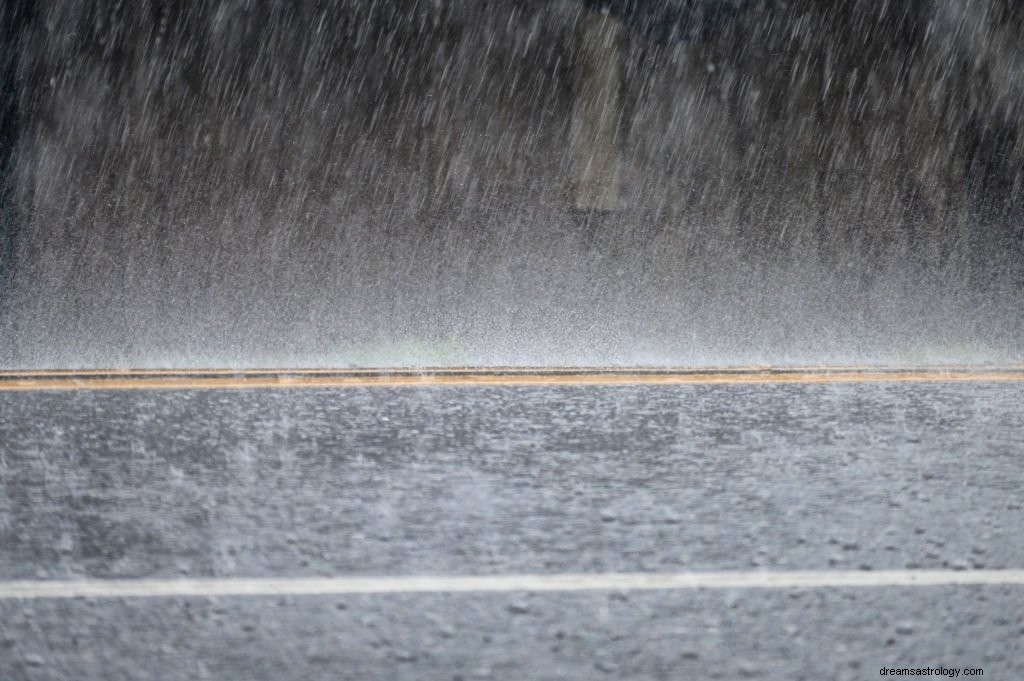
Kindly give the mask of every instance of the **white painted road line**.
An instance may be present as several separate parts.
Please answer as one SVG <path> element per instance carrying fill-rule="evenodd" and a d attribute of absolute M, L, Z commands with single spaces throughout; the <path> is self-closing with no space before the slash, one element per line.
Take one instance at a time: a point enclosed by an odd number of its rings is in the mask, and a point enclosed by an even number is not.
<path fill-rule="evenodd" d="M 1024 570 L 955 570 L 816 571 L 735 571 L 676 573 L 639 573 L 461 576 L 249 578 L 95 580 L 41 580 L 0 582 L 0 600 L 25 599 L 245 596 L 380 594 L 478 592 L 541 592 L 720 589 L 794 589 L 1003 585 L 1024 586 Z"/>

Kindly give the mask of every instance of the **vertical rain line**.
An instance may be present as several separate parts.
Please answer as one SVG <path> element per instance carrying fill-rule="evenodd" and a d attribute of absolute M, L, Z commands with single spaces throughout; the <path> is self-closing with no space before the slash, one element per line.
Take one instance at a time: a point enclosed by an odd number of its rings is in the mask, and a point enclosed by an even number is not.
<path fill-rule="evenodd" d="M 28 0 L 9 0 L 0 5 L 0 364 L 13 361 L 13 341 L 14 333 L 12 317 L 13 293 L 17 263 L 17 246 L 20 217 L 17 207 L 16 169 L 17 165 L 16 151 L 20 130 L 19 101 L 19 69 L 22 44 L 21 35 L 29 20 Z"/>

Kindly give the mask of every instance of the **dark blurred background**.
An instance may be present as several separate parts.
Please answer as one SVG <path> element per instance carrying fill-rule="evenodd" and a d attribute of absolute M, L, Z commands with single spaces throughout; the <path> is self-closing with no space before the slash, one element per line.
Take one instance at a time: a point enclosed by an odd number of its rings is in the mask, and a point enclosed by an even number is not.
<path fill-rule="evenodd" d="M 7 0 L 2 8 L 0 363 L 9 367 L 421 364 L 675 364 L 1017 361 L 1024 357 L 1020 300 L 1024 291 L 1024 6 L 1010 0 L 589 0 L 114 1 Z"/>

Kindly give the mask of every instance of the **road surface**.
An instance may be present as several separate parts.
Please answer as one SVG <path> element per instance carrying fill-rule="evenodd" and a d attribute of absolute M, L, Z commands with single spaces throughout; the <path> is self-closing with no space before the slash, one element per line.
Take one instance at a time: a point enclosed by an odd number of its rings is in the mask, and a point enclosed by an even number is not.
<path fill-rule="evenodd" d="M 704 679 L 877 679 L 881 667 L 981 668 L 988 679 L 1024 679 L 1024 381 L 971 381 L 755 382 L 576 385 L 466 385 L 0 391 L 0 679 L 366 679 Z M 133 594 L 103 593 L 111 584 L 135 585 Z M 75 596 L 74 586 L 100 587 L 92 596 Z"/>

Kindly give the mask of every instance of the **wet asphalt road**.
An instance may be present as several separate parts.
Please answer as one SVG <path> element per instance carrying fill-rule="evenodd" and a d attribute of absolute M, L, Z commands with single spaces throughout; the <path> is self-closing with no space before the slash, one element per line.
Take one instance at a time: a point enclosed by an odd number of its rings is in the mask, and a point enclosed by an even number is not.
<path fill-rule="evenodd" d="M 0 579 L 239 576 L 388 575 L 812 569 L 1021 568 L 1024 559 L 1024 383 L 939 384 L 882 384 L 562 387 L 386 388 L 327 390 L 0 393 Z M 0 679 L 620 678 L 865 679 L 887 666 L 982 667 L 986 678 L 1024 679 L 1024 588 L 1017 586 L 615 592 L 39 600 L 0 600 Z"/>

